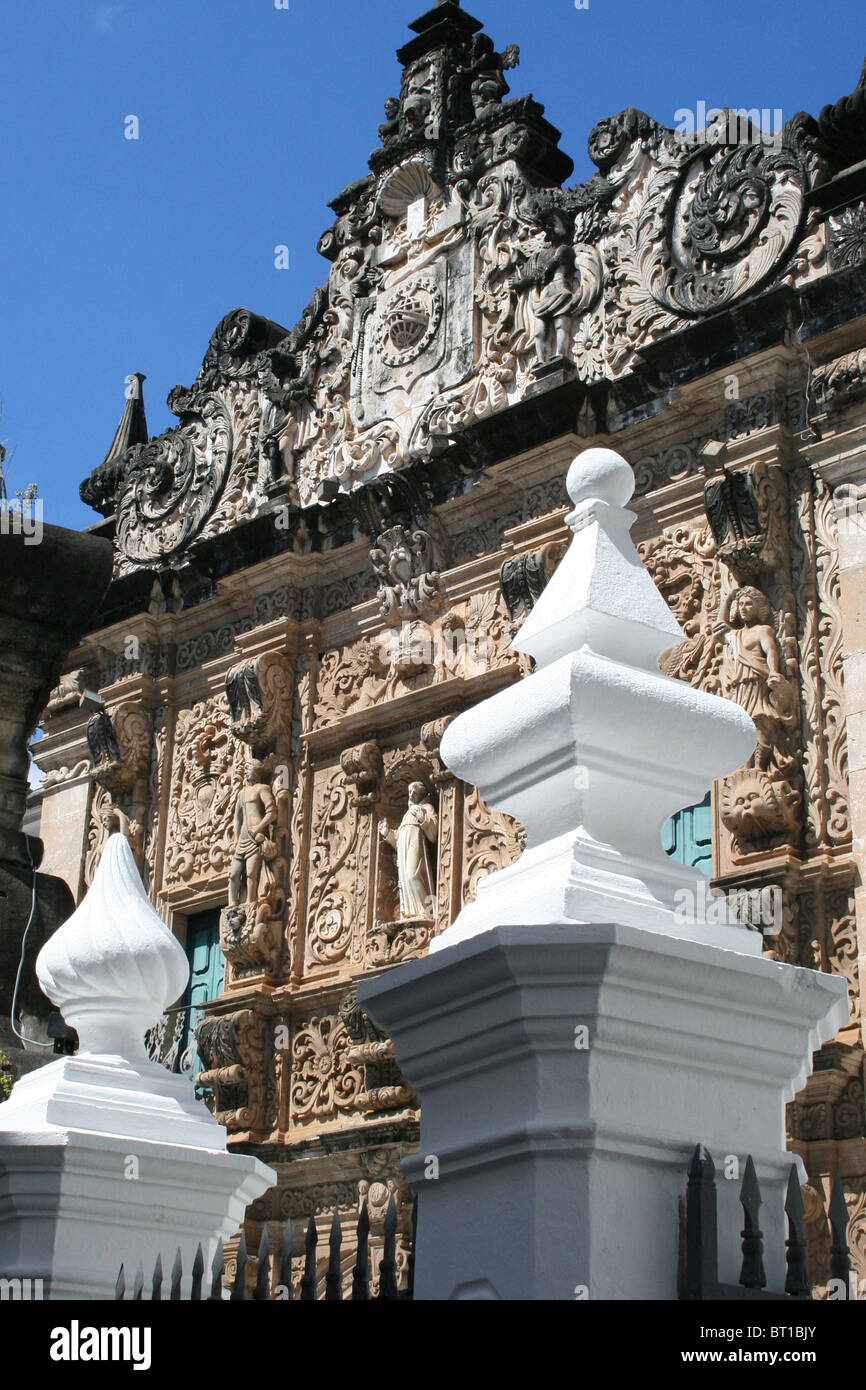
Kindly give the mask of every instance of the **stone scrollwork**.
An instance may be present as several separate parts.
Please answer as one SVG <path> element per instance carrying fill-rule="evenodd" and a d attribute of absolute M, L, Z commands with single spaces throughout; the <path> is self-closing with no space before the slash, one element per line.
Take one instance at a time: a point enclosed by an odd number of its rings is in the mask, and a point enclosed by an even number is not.
<path fill-rule="evenodd" d="M 784 472 L 779 466 L 758 462 L 742 472 L 730 473 L 723 469 L 721 477 L 708 482 L 705 488 L 705 507 L 715 541 L 719 558 L 739 579 L 749 579 L 776 569 L 784 557 L 788 501 Z"/>
<path fill-rule="evenodd" d="M 226 697 L 222 694 L 179 712 L 176 726 L 171 791 L 169 796 L 165 874 L 165 883 L 186 882 L 228 872 L 233 846 L 232 833 L 236 796 L 241 784 L 243 760 L 241 747 L 232 741 Z"/>
<path fill-rule="evenodd" d="M 137 704 L 123 704 L 110 712 L 102 711 L 91 718 L 86 727 L 86 735 L 92 759 L 92 778 L 115 796 L 122 797 L 141 792 L 141 785 L 147 776 L 152 743 L 152 722 L 150 714 Z M 135 800 L 143 800 L 143 795 L 135 795 Z"/>
<path fill-rule="evenodd" d="M 291 680 L 288 660 L 283 652 L 267 652 L 252 660 L 245 660 L 234 665 L 226 675 L 226 693 L 231 714 L 231 729 L 235 738 L 248 745 L 254 755 L 263 756 L 275 750 L 287 738 L 287 720 L 291 697 Z"/>
<path fill-rule="evenodd" d="M 500 586 L 515 631 L 529 614 L 546 586 L 564 550 L 564 544 L 551 542 L 539 549 L 511 557 L 502 563 L 499 576 Z"/>
<path fill-rule="evenodd" d="M 103 847 L 111 833 L 120 832 L 128 838 L 137 862 L 142 867 L 144 828 L 148 797 L 148 775 L 153 744 L 153 721 L 150 713 L 137 704 L 126 702 L 110 712 L 102 710 L 87 722 L 86 735 L 92 762 L 90 777 L 101 790 L 95 797 L 91 812 L 93 823 L 85 869 L 85 882 L 90 883 Z"/>
<path fill-rule="evenodd" d="M 233 431 L 231 415 L 220 395 L 209 394 L 194 406 L 187 407 L 182 397 L 177 398 L 183 425 L 131 450 L 124 463 L 124 484 L 117 516 L 117 543 L 125 557 L 136 564 L 146 564 L 176 554 L 201 530 L 215 506 L 226 479 L 232 459 Z"/>
<path fill-rule="evenodd" d="M 477 788 L 472 788 L 467 794 L 464 804 L 464 853 L 463 902 L 473 902 L 480 883 L 487 875 L 516 861 L 522 852 L 525 839 L 523 828 L 503 812 L 490 811 Z"/>
<path fill-rule="evenodd" d="M 358 1109 L 369 1113 L 397 1109 L 417 1104 L 415 1093 L 406 1083 L 396 1063 L 393 1043 L 375 1025 L 358 1003 L 357 989 L 353 988 L 340 1000 L 339 1015 L 351 1043 L 346 1055 L 347 1062 L 363 1065 L 364 1091 L 358 1096 Z"/>
<path fill-rule="evenodd" d="M 312 815 L 306 938 L 308 962 L 312 965 L 331 965 L 346 957 L 352 943 L 355 907 L 355 882 L 357 865 L 359 817 L 347 790 L 345 776 L 341 768 L 335 768 L 319 777 L 315 783 Z"/>
<path fill-rule="evenodd" d="M 230 1013 L 208 1016 L 196 1026 L 196 1038 L 204 1069 L 195 1078 L 197 1085 L 214 1088 L 216 1118 L 231 1132 L 261 1129 L 264 1122 L 265 1088 L 265 1060 L 267 1029 L 266 1021 L 249 1008 Z"/>
<path fill-rule="evenodd" d="M 436 604 L 440 597 L 439 572 L 434 568 L 432 539 L 428 532 L 420 529 L 410 531 L 400 524 L 380 533 L 370 553 L 371 565 L 379 581 L 378 600 L 381 615 L 389 621 L 414 616 Z"/>

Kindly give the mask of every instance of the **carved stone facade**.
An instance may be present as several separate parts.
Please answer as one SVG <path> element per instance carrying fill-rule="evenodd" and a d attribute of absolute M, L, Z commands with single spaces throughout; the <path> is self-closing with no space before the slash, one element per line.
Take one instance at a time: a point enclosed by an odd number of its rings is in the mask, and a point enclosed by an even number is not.
<path fill-rule="evenodd" d="M 179 423 L 159 437 L 112 451 L 81 487 L 116 543 L 116 577 L 103 611 L 45 711 L 43 837 L 77 893 L 93 874 L 107 826 L 128 822 L 155 905 L 179 936 L 200 913 L 217 909 L 226 977 L 198 1032 L 202 1079 L 232 1137 L 276 1166 L 280 1186 L 250 1212 L 249 1231 L 339 1209 L 347 1234 L 365 1196 L 375 1225 L 397 1193 L 405 1263 L 410 1209 L 398 1158 L 418 1141 L 416 1098 L 352 994 L 361 975 L 422 954 L 489 873 L 522 853 L 523 830 L 450 775 L 437 756 L 443 729 L 455 714 L 530 670 L 509 642 L 549 578 L 566 542 L 564 475 L 578 447 L 609 443 L 634 463 L 639 548 L 685 635 L 661 660 L 666 673 L 741 702 L 760 734 L 753 762 L 712 789 L 714 884 L 774 908 L 757 916 L 768 955 L 844 975 L 852 1016 L 790 1112 L 791 1144 L 803 1154 L 817 1202 L 837 1170 L 850 1193 L 860 1272 L 866 1278 L 866 1164 L 859 973 L 866 942 L 866 644 L 860 616 L 866 604 L 866 366 L 863 89 L 814 118 L 798 113 L 772 146 L 753 131 L 717 141 L 687 137 L 630 108 L 594 127 L 589 149 L 598 171 L 587 184 L 566 186 L 573 165 L 532 97 L 503 102 L 518 50 L 495 51 L 476 20 L 449 2 L 420 17 L 404 50 L 401 95 L 389 99 L 368 173 L 333 200 L 334 222 L 319 242 L 330 274 L 292 330 L 240 309 L 217 325 L 195 384 L 168 397 Z M 379 826 L 400 827 L 417 785 L 435 823 L 424 912 L 403 911 L 398 854 Z"/>

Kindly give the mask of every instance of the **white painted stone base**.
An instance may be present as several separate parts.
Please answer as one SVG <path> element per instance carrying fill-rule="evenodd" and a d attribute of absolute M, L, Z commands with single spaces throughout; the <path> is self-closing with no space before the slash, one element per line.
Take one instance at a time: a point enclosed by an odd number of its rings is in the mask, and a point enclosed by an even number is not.
<path fill-rule="evenodd" d="M 770 1286 L 782 1288 L 784 1279 L 783 1196 L 792 1158 L 785 1151 L 783 1106 L 805 1080 L 813 1052 L 847 1020 L 846 985 L 838 978 L 627 926 L 604 923 L 500 927 L 359 984 L 359 998 L 374 1020 L 395 1040 L 397 1061 L 421 1099 L 421 1148 L 403 1167 L 419 1194 L 416 1299 L 478 1298 L 572 1300 L 586 1289 L 590 1299 L 675 1299 L 677 1292 L 679 1198 L 685 1193 L 687 1163 L 698 1141 L 709 1147 L 719 1170 L 719 1277 L 736 1283 L 739 1271 L 739 1183 L 722 1176 L 725 1157 L 753 1155 L 764 1198 L 761 1216 Z"/>
<path fill-rule="evenodd" d="M 187 1297 L 196 1247 L 201 1241 L 207 1272 L 219 1238 L 227 1238 L 238 1229 L 247 1206 L 277 1181 L 274 1172 L 254 1157 L 227 1153 L 224 1130 L 195 1097 L 190 1079 L 149 1062 L 85 1053 L 61 1059 L 17 1081 L 9 1100 L 0 1106 L 0 1276 L 43 1280 L 44 1296 L 53 1299 L 113 1299 L 119 1265 L 124 1264 L 128 1290 L 141 1261 L 148 1296 L 155 1258 L 161 1253 L 167 1294 L 173 1262 L 180 1248 L 184 1271 L 183 1291 Z"/>

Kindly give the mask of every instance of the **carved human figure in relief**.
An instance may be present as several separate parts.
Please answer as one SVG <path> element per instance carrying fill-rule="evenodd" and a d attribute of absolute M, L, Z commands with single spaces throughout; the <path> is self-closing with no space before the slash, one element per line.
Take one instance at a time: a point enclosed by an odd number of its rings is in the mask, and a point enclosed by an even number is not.
<path fill-rule="evenodd" d="M 573 241 L 573 227 L 570 217 L 560 209 L 548 208 L 539 215 L 547 244 L 530 256 L 512 281 L 512 287 L 520 296 L 515 315 L 515 329 L 533 332 L 538 363 L 543 363 L 551 357 L 550 340 L 554 337 L 554 356 L 567 357 L 570 347 L 571 318 L 577 303 L 577 290 L 580 277 L 576 268 Z"/>
<path fill-rule="evenodd" d="M 400 908 L 400 920 L 432 919 L 435 890 L 435 868 L 433 854 L 438 832 L 438 818 L 428 799 L 423 783 L 413 781 L 408 788 L 409 805 L 396 833 L 385 818 L 380 822 L 379 829 L 382 839 L 396 850 Z"/>
<path fill-rule="evenodd" d="M 727 694 L 743 707 L 753 720 L 757 731 L 757 747 L 750 764 L 764 771 L 771 765 L 774 751 L 794 717 L 794 687 L 782 670 L 782 658 L 768 600 L 758 589 L 749 586 L 733 591 L 722 604 L 721 621 L 727 629 L 722 667 L 723 686 Z"/>
<path fill-rule="evenodd" d="M 272 860 L 277 851 L 269 832 L 277 817 L 277 807 L 270 785 L 264 778 L 264 769 L 260 763 L 247 761 L 244 771 L 244 784 L 239 794 L 234 819 L 234 828 L 237 839 L 229 879 L 229 907 L 257 902 L 263 860 Z"/>

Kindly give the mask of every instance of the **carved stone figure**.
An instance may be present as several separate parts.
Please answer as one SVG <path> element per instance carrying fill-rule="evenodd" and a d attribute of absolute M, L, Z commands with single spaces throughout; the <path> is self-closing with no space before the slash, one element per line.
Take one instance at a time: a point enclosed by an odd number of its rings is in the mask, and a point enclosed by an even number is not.
<path fill-rule="evenodd" d="M 576 291 L 579 285 L 579 273 L 576 269 L 573 241 L 573 221 L 564 210 L 554 205 L 540 208 L 538 218 L 545 235 L 546 245 L 531 255 L 512 281 L 512 288 L 520 297 L 514 324 L 519 332 L 522 327 L 533 333 L 537 362 L 542 365 L 552 356 L 563 358 L 569 356 L 571 317 L 577 304 Z M 551 337 L 554 341 L 551 354 Z"/>
<path fill-rule="evenodd" d="M 247 761 L 244 771 L 244 784 L 238 797 L 234 822 L 236 842 L 229 880 L 229 907 L 235 907 L 245 903 L 255 903 L 259 896 L 259 886 L 263 862 L 274 859 L 278 850 L 269 832 L 277 817 L 276 803 L 269 783 L 264 779 L 264 764 Z"/>
<path fill-rule="evenodd" d="M 135 860 L 140 866 L 142 845 L 142 829 L 137 821 L 131 821 L 124 811 L 112 802 L 108 800 L 100 811 L 100 820 L 103 836 L 100 852 L 104 848 L 112 834 L 119 833 L 126 837 L 132 847 Z"/>
<path fill-rule="evenodd" d="M 720 617 L 728 630 L 721 677 L 727 691 L 752 717 L 757 731 L 757 747 L 749 764 L 765 771 L 773 761 L 773 749 L 782 742 L 794 719 L 795 690 L 782 669 L 782 658 L 768 600 L 758 589 L 749 586 L 733 591 L 723 603 Z"/>
<path fill-rule="evenodd" d="M 770 776 L 758 767 L 749 767 L 724 779 L 720 791 L 720 812 L 722 821 L 734 838 L 734 850 L 738 857 L 764 849 L 774 841 L 787 839 L 797 828 L 800 795 L 786 780 Z"/>
<path fill-rule="evenodd" d="M 438 832 L 438 818 L 430 802 L 424 784 L 414 781 L 409 787 L 409 806 L 396 832 L 390 826 L 386 819 L 381 820 L 379 827 L 381 838 L 397 851 L 400 920 L 429 919 L 433 916 L 435 894 L 435 868 L 430 849 L 436 843 Z"/>

